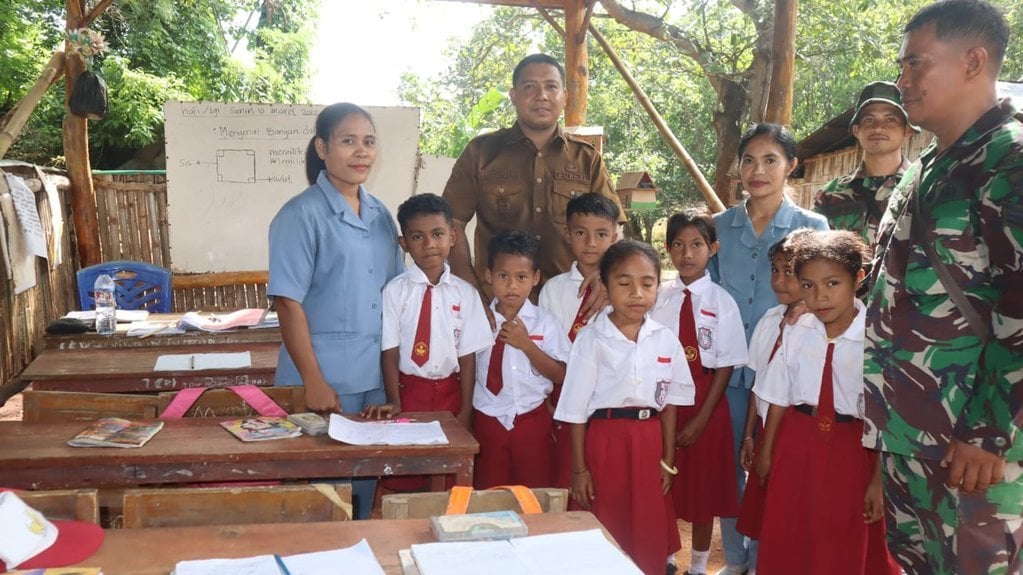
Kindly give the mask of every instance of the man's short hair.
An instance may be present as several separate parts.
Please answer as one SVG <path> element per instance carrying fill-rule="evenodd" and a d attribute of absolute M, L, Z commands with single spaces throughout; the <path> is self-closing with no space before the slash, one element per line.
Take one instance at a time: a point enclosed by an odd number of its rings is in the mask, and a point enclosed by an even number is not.
<path fill-rule="evenodd" d="M 453 216 L 451 208 L 448 202 L 443 198 L 433 194 L 426 193 L 413 196 L 403 202 L 398 208 L 397 217 L 403 235 L 411 218 L 424 215 L 442 215 L 449 227 L 453 225 Z"/>
<path fill-rule="evenodd" d="M 941 0 L 923 8 L 914 15 L 904 28 L 905 34 L 919 29 L 931 23 L 935 24 L 936 35 L 939 40 L 944 41 L 959 39 L 969 39 L 980 40 L 988 51 L 996 73 L 1000 70 L 1007 48 L 1009 37 L 1009 29 L 1004 16 L 998 8 L 983 0 Z"/>
<path fill-rule="evenodd" d="M 517 87 L 521 75 L 524 69 L 531 64 L 542 64 L 554 66 L 559 72 L 563 88 L 566 83 L 566 74 L 564 68 L 560 62 L 547 54 L 537 53 L 525 57 L 514 67 L 512 82 L 512 88 Z"/>
<path fill-rule="evenodd" d="M 620 209 L 610 198 L 595 192 L 588 192 L 576 196 L 569 201 L 566 208 L 566 222 L 571 222 L 572 216 L 577 215 L 589 215 L 608 220 L 613 224 L 617 225 L 620 215 Z"/>

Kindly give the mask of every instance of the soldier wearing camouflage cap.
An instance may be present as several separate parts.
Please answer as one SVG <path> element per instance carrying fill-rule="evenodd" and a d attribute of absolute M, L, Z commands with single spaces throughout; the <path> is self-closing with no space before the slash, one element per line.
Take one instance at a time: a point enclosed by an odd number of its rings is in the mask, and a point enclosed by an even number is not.
<path fill-rule="evenodd" d="M 813 210 L 827 217 L 831 229 L 846 230 L 858 233 L 869 245 L 873 244 L 877 227 L 886 208 L 892 190 L 910 165 L 910 161 L 903 154 L 904 143 L 919 129 L 911 124 L 902 103 L 898 87 L 892 82 L 878 81 L 867 85 L 860 93 L 850 129 L 863 151 L 863 160 L 852 173 L 831 181 L 816 193 Z"/>
<path fill-rule="evenodd" d="M 868 300 L 865 351 L 865 446 L 882 450 L 890 549 L 908 573 L 965 574 L 1020 573 L 1023 538 L 1023 412 L 1023 121 L 1009 101 L 998 101 L 995 86 L 1010 34 L 1004 16 L 995 8 L 981 0 L 944 0 L 921 9 L 907 25 L 899 56 L 901 97 L 910 121 L 937 136 L 893 191 L 876 236 L 875 281 Z"/>

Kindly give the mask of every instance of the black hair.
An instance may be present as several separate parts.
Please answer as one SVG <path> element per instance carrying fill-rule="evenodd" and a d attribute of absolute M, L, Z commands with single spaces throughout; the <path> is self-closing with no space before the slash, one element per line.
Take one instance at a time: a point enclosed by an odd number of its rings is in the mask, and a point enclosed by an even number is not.
<path fill-rule="evenodd" d="M 786 157 L 790 162 L 795 160 L 797 156 L 797 152 L 796 141 L 791 131 L 784 126 L 778 124 L 764 123 L 757 123 L 752 126 L 741 136 L 738 148 L 738 157 L 741 159 L 750 141 L 756 137 L 765 135 L 769 137 L 782 148 Z"/>
<path fill-rule="evenodd" d="M 409 220 L 414 217 L 424 215 L 442 215 L 449 227 L 453 225 L 453 217 L 450 205 L 443 197 L 428 193 L 423 193 L 411 197 L 400 204 L 397 213 L 397 219 L 402 232 L 404 234 Z"/>
<path fill-rule="evenodd" d="M 812 235 L 816 230 L 804 227 L 792 231 L 779 241 L 772 245 L 768 251 L 768 259 L 772 260 L 780 254 L 784 254 L 787 261 L 792 261 L 800 241 Z"/>
<path fill-rule="evenodd" d="M 1009 40 L 1010 32 L 1004 15 L 998 8 L 983 0 L 942 0 L 926 6 L 916 13 L 905 26 L 904 32 L 908 33 L 934 23 L 937 38 L 942 41 L 957 39 L 981 40 L 990 55 L 996 73 L 1000 70 Z"/>
<path fill-rule="evenodd" d="M 713 217 L 707 209 L 702 207 L 689 207 L 671 216 L 667 223 L 667 229 L 666 242 L 669 247 L 679 233 L 687 227 L 695 227 L 707 243 L 712 244 L 717 242 L 716 227 Z"/>
<path fill-rule="evenodd" d="M 574 197 L 568 202 L 566 210 L 566 221 L 571 221 L 572 217 L 577 214 L 582 215 L 589 215 L 608 220 L 613 224 L 617 226 L 620 215 L 620 210 L 617 204 L 609 198 L 598 193 L 592 192 L 588 192 Z"/>
<path fill-rule="evenodd" d="M 565 69 L 559 61 L 548 55 L 540 53 L 536 53 L 525 57 L 517 64 L 513 71 L 512 84 L 513 88 L 518 86 L 518 82 L 523 71 L 526 67 L 532 64 L 542 64 L 554 66 L 558 70 L 563 87 L 566 83 L 566 76 Z"/>
<path fill-rule="evenodd" d="M 844 230 L 831 230 L 829 231 L 816 231 L 800 238 L 795 247 L 795 254 L 793 260 L 793 268 L 797 276 L 808 262 L 816 260 L 825 260 L 839 264 L 848 271 L 854 280 L 859 272 L 864 269 L 869 262 L 871 256 L 869 247 L 859 234 Z"/>
<path fill-rule="evenodd" d="M 646 257 L 654 266 L 658 280 L 660 279 L 661 271 L 660 257 L 655 249 L 650 244 L 634 240 L 624 239 L 613 244 L 606 250 L 601 260 L 599 272 L 602 282 L 607 286 L 611 272 L 616 266 L 628 257 L 639 254 Z"/>
<path fill-rule="evenodd" d="M 321 171 L 326 168 L 325 161 L 318 155 L 315 145 L 315 139 L 320 138 L 329 146 L 334 129 L 350 115 L 355 114 L 363 115 L 375 127 L 371 116 L 366 110 L 355 104 L 343 102 L 329 105 L 323 108 L 317 116 L 315 122 L 315 135 L 311 138 L 306 150 L 305 165 L 307 179 L 310 185 L 315 183 Z"/>
<path fill-rule="evenodd" d="M 537 268 L 537 261 L 539 253 L 539 244 L 532 234 L 517 230 L 499 232 L 489 240 L 488 247 L 488 268 L 492 270 L 498 255 L 518 255 L 530 258 L 534 272 Z"/>

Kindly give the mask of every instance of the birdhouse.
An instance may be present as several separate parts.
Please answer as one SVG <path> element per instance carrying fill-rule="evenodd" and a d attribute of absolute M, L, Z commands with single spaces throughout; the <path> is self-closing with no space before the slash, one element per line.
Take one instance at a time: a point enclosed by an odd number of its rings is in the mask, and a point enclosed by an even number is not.
<path fill-rule="evenodd" d="M 617 192 L 623 208 L 635 211 L 651 211 L 656 208 L 656 196 L 657 188 L 648 172 L 641 171 L 637 172 L 627 172 L 620 175 L 617 184 Z"/>

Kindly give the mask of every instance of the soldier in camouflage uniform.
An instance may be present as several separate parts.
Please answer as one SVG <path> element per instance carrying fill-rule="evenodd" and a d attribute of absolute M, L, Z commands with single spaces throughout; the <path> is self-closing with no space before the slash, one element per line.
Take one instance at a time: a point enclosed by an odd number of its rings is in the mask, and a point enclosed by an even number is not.
<path fill-rule="evenodd" d="M 908 574 L 956 574 L 1019 573 L 1023 525 L 1023 433 L 1023 268 L 1023 119 L 1008 101 L 997 101 L 995 84 L 1009 35 L 1003 15 L 981 0 L 947 0 L 925 7 L 909 22 L 899 58 L 901 70 L 899 85 L 910 121 L 936 134 L 936 140 L 911 167 L 893 193 L 877 234 L 876 279 L 868 301 L 865 353 L 865 446 L 883 450 L 889 546 Z M 974 311 L 956 305 L 923 248 L 931 245 Z M 972 313 L 983 329 L 974 329 L 967 319 Z M 913 238 L 915 222 L 923 239 Z"/>
<path fill-rule="evenodd" d="M 868 245 L 873 245 L 878 224 L 886 208 L 892 190 L 910 165 L 902 150 L 904 144 L 918 129 L 910 123 L 907 115 L 901 104 L 901 97 L 897 86 L 890 82 L 879 81 L 868 84 L 860 93 L 850 129 L 863 151 L 862 163 L 850 174 L 830 181 L 816 194 L 813 209 L 827 218 L 831 229 L 852 231 L 861 235 Z"/>

